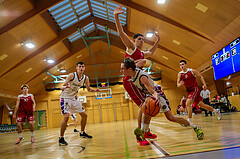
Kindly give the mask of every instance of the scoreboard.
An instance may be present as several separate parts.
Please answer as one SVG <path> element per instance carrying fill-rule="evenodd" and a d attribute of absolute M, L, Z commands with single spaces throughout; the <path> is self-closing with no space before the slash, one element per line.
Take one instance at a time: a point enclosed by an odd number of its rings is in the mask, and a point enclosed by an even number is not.
<path fill-rule="evenodd" d="M 238 38 L 236 39 L 228 45 L 216 53 L 212 55 L 212 61 L 214 73 L 214 76 L 215 80 L 225 77 L 236 72 L 240 71 L 240 38 Z"/>

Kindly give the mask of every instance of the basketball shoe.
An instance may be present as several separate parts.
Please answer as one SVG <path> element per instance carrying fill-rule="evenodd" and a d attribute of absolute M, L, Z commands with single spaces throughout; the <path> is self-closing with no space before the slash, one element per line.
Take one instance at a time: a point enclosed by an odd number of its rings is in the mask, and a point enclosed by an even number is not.
<path fill-rule="evenodd" d="M 196 126 L 198 127 L 194 128 L 195 133 L 196 132 L 198 140 L 202 140 L 204 137 L 204 135 L 201 127 L 200 126 Z"/>
<path fill-rule="evenodd" d="M 34 143 L 35 143 L 35 139 L 34 136 L 31 136 L 31 142 Z"/>
<path fill-rule="evenodd" d="M 81 135 L 80 136 L 81 138 L 92 139 L 93 137 L 84 132 L 79 134 Z"/>
<path fill-rule="evenodd" d="M 19 144 L 24 138 L 23 137 L 19 138 L 19 136 L 16 142 L 16 144 Z"/>
<path fill-rule="evenodd" d="M 157 135 L 151 133 L 150 130 L 147 132 L 145 132 L 144 137 L 145 138 L 156 139 L 157 137 Z"/>
<path fill-rule="evenodd" d="M 221 116 L 220 109 L 215 109 L 215 115 L 216 115 L 218 120 L 221 120 Z"/>
<path fill-rule="evenodd" d="M 137 141 L 140 145 L 141 146 L 151 145 L 150 144 L 144 137 L 145 136 L 143 130 L 137 127 L 134 131 L 135 136 L 136 134 Z"/>
<path fill-rule="evenodd" d="M 62 146 L 68 145 L 68 144 L 64 139 L 64 137 L 59 137 L 59 145 Z"/>

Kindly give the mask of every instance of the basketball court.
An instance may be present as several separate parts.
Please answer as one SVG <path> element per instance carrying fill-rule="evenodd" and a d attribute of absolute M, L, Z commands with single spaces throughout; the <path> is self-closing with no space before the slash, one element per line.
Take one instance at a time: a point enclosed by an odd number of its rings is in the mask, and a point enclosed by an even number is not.
<path fill-rule="evenodd" d="M 196 1 L 186 0 L 0 0 L 0 142 L 0 158 L 107 158 L 111 159 L 126 158 L 176 158 L 183 159 L 187 158 L 206 159 L 233 159 L 240 158 L 240 58 L 240 7 L 240 0 L 200 0 Z M 150 76 L 156 84 L 160 85 L 170 104 L 172 114 L 177 115 L 176 111 L 183 95 L 187 96 L 185 88 L 176 86 L 176 81 L 180 70 L 179 61 L 185 60 L 190 68 L 196 69 L 204 79 L 211 94 L 211 98 L 216 97 L 217 101 L 214 106 L 222 107 L 224 105 L 232 109 L 223 110 L 222 120 L 218 120 L 215 116 L 205 117 L 203 113 L 193 116 L 192 122 L 202 127 L 205 136 L 203 140 L 198 140 L 195 132 L 190 128 L 183 127 L 166 119 L 162 113 L 152 119 L 150 126 L 152 132 L 158 136 L 156 140 L 148 140 L 151 144 L 147 146 L 139 146 L 134 133 L 137 123 L 139 107 L 133 102 L 124 84 L 124 76 L 121 70 L 121 65 L 127 55 L 138 59 L 147 58 L 142 70 Z M 60 134 L 60 126 L 64 119 L 61 109 L 60 96 L 63 84 L 70 73 L 76 72 L 76 65 L 79 61 L 84 63 L 84 74 L 89 78 L 90 92 L 85 82 L 79 84 L 82 74 L 74 74 L 74 83 L 77 93 L 76 99 L 81 103 L 87 115 L 86 133 L 93 136 L 93 140 L 80 138 L 79 133 L 74 133 L 74 122 L 69 118 L 65 135 Z M 29 94 L 33 94 L 36 104 L 36 110 L 33 114 L 35 119 L 34 134 L 29 131 L 29 123 L 23 126 L 24 131 L 22 134 L 25 139 L 16 145 L 17 138 L 21 139 L 21 133 L 17 133 L 17 123 L 13 117 L 18 95 L 22 94 L 21 86 L 25 84 L 29 85 Z M 223 93 L 228 97 L 227 105 L 221 101 L 219 95 Z M 59 140 L 60 136 L 69 143 L 64 146 L 59 146 Z M 78 124 L 76 129 L 80 131 L 81 116 L 77 114 Z M 126 46 L 130 43 L 132 54 L 126 51 Z M 30 142 L 31 135 L 37 139 L 35 143 Z M 132 88 L 135 97 L 141 94 Z M 133 38 L 140 33 L 141 40 Z M 118 19 L 124 33 L 119 30 Z M 198 80 L 198 85 L 202 86 L 202 81 Z M 69 93 L 72 92 L 69 82 Z M 185 119 L 189 117 L 180 115 Z"/>
<path fill-rule="evenodd" d="M 25 139 L 18 145 L 15 144 L 17 133 L 8 133 L 0 135 L 1 142 L 0 147 L 1 158 L 13 158 L 16 156 L 26 158 L 41 158 L 43 154 L 45 158 L 160 158 L 164 157 L 173 158 L 204 158 L 216 158 L 225 159 L 240 158 L 240 130 L 240 113 L 223 114 L 223 120 L 219 121 L 214 116 L 205 118 L 203 115 L 195 115 L 193 121 L 203 127 L 205 136 L 204 140 L 197 140 L 196 135 L 191 128 L 186 128 L 168 121 L 163 117 L 154 117 L 151 126 L 152 131 L 158 135 L 157 139 L 151 142 L 151 145 L 147 146 L 138 146 L 133 131 L 136 126 L 136 121 L 134 120 L 112 122 L 100 124 L 89 124 L 86 131 L 93 135 L 93 139 L 84 139 L 80 138 L 78 133 L 73 133 L 73 127 L 71 126 L 67 128 L 66 139 L 70 144 L 67 146 L 60 146 L 57 144 L 58 140 L 59 129 L 57 128 L 39 130 L 35 131 L 36 143 L 30 143 L 30 131 L 24 132 Z"/>

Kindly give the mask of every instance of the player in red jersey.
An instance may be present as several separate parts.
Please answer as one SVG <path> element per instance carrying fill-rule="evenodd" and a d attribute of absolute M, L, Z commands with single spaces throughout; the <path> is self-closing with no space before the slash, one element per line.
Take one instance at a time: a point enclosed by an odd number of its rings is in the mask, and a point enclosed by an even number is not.
<path fill-rule="evenodd" d="M 220 121 L 221 117 L 220 110 L 218 109 L 214 109 L 210 106 L 205 104 L 202 102 L 202 98 L 200 95 L 200 89 L 195 78 L 198 77 L 201 79 L 204 88 L 206 88 L 207 87 L 204 79 L 202 75 L 197 71 L 193 69 L 187 68 L 187 63 L 185 60 L 181 60 L 180 63 L 180 67 L 182 70 L 182 71 L 178 73 L 177 86 L 179 87 L 183 85 L 186 87 L 186 90 L 188 94 L 188 98 L 186 102 L 187 107 L 188 111 L 188 121 L 191 122 L 192 114 L 192 106 L 193 102 L 194 102 L 203 108 L 210 111 L 214 111 Z"/>
<path fill-rule="evenodd" d="M 180 106 L 181 106 L 178 110 L 178 111 L 184 113 L 182 114 L 187 114 L 186 103 L 186 98 L 183 94 L 183 98 L 181 99 Z"/>
<path fill-rule="evenodd" d="M 156 38 L 157 36 L 157 40 L 155 43 L 149 51 L 141 51 L 144 41 L 144 37 L 143 35 L 139 33 L 134 35 L 133 38 L 133 42 L 124 31 L 119 19 L 119 15 L 123 13 L 121 4 L 120 6 L 117 6 L 114 12 L 115 22 L 117 30 L 123 43 L 126 47 L 126 49 L 125 58 L 130 57 L 135 61 L 136 65 L 138 68 L 142 68 L 146 61 L 144 58 L 147 58 L 153 55 L 157 48 L 158 44 L 160 40 L 160 36 L 155 32 Z M 139 128 L 143 127 L 143 122 L 141 125 L 142 117 L 142 112 L 141 105 L 144 103 L 145 99 L 145 94 L 132 83 L 132 81 L 129 81 L 130 77 L 131 76 L 124 77 L 123 84 L 123 85 L 125 89 L 128 93 L 132 100 L 140 107 L 138 115 L 138 126 Z M 155 134 L 151 134 L 154 136 L 148 136 L 151 138 L 156 138 Z"/>
<path fill-rule="evenodd" d="M 21 91 L 22 89 L 23 94 L 19 95 L 17 99 L 16 105 L 14 113 L 13 118 L 16 119 L 16 114 L 18 111 L 17 122 L 18 134 L 19 136 L 17 140 L 16 144 L 19 144 L 23 138 L 22 133 L 22 124 L 25 124 L 25 118 L 27 119 L 30 125 L 31 137 L 31 142 L 33 143 L 35 142 L 34 133 L 34 122 L 35 124 L 33 113 L 35 110 L 36 103 L 35 102 L 34 98 L 32 94 L 28 94 L 29 88 L 29 86 L 25 84 L 21 86 Z"/>

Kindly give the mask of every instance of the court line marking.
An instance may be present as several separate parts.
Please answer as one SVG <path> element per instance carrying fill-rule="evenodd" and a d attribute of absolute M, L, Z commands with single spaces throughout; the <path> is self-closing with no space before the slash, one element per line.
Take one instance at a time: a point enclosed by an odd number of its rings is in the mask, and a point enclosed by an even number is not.
<path fill-rule="evenodd" d="M 129 158 L 130 156 L 129 150 L 128 147 L 127 139 L 125 129 L 125 125 L 123 121 L 124 136 L 125 140 L 125 148 L 126 154 L 126 158 Z"/>
<path fill-rule="evenodd" d="M 156 143 L 154 141 L 148 140 L 154 147 L 155 145 L 155 148 L 159 150 L 162 154 L 166 156 L 170 156 L 170 155 L 167 151 L 162 148 Z"/>
<path fill-rule="evenodd" d="M 84 146 L 80 146 L 82 149 L 77 153 L 80 153 L 85 150 L 85 147 Z"/>

